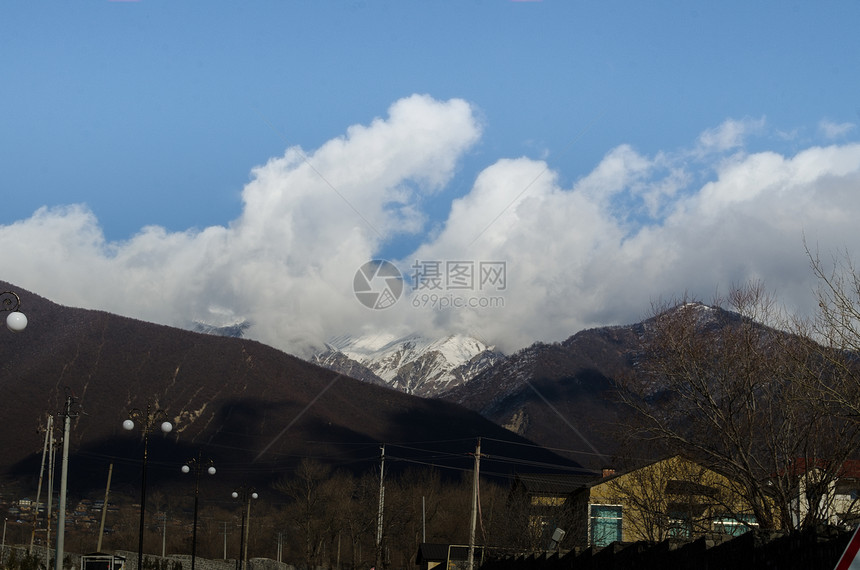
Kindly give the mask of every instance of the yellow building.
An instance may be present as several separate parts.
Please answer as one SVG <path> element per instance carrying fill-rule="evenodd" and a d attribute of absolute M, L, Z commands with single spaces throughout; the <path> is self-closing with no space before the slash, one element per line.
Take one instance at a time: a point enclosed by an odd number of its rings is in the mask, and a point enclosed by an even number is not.
<path fill-rule="evenodd" d="M 673 537 L 690 538 L 713 534 L 734 535 L 740 534 L 757 525 L 751 509 L 741 496 L 737 485 L 726 477 L 691 460 L 677 455 L 624 473 L 610 475 L 587 484 L 575 494 L 574 502 L 580 512 L 587 511 L 587 525 L 579 525 L 588 531 L 587 536 L 578 536 L 576 542 L 580 545 L 605 546 L 613 542 L 658 541 Z"/>

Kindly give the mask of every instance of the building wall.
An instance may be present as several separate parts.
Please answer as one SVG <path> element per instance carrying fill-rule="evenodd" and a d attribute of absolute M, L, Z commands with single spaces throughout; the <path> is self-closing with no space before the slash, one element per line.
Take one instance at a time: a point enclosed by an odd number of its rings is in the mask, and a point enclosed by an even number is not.
<path fill-rule="evenodd" d="M 600 510 L 609 518 L 613 517 L 610 506 L 621 510 L 621 541 L 628 542 L 643 540 L 657 542 L 673 537 L 690 538 L 729 528 L 730 525 L 715 524 L 715 521 L 750 515 L 751 510 L 739 495 L 737 487 L 727 478 L 682 457 L 676 456 L 606 480 L 594 485 L 588 490 L 589 545 L 605 546 L 607 524 L 591 515 Z M 747 527 L 735 525 L 732 530 Z"/>

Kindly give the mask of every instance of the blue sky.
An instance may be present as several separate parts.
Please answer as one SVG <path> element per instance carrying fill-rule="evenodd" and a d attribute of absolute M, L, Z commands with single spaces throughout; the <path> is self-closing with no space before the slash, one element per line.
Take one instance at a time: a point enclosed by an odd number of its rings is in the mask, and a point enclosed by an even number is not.
<path fill-rule="evenodd" d="M 848 219 L 857 204 L 860 106 L 860 4 L 853 2 L 606 2 L 542 1 L 170 3 L 142 0 L 135 2 L 4 4 L 0 9 L 0 155 L 4 203 L 0 216 L 0 240 L 8 262 L 0 278 L 63 303 L 98 308 L 183 327 L 190 320 L 249 319 L 251 336 L 301 354 L 332 335 L 396 329 L 470 333 L 511 351 L 534 340 L 559 340 L 586 326 L 639 320 L 652 299 L 688 291 L 705 297 L 733 282 L 761 277 L 800 308 L 814 285 L 802 252 L 804 234 L 826 250 L 855 246 L 857 235 Z M 492 311 L 368 311 L 351 294 L 356 269 L 372 257 L 396 260 L 405 274 L 414 260 L 503 260 L 509 265 L 505 307 Z M 155 288 L 169 300 L 149 305 L 140 298 Z M 801 205 L 828 189 L 819 209 Z M 363 168 L 382 163 L 372 178 Z"/>

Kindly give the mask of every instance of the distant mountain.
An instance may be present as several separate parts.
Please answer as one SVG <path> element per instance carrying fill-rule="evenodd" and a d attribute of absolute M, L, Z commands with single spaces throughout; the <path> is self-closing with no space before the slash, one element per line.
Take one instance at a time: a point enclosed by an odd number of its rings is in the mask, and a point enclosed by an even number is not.
<path fill-rule="evenodd" d="M 433 397 L 456 386 L 462 385 L 504 358 L 502 354 L 477 339 L 463 335 L 452 335 L 437 339 L 430 339 L 417 335 L 395 338 L 383 335 L 362 337 L 342 336 L 331 340 L 324 351 L 312 357 L 315 363 L 369 382 L 385 385 L 404 392 L 424 397 Z"/>
<path fill-rule="evenodd" d="M 613 463 L 619 448 L 618 420 L 626 411 L 614 398 L 617 377 L 634 372 L 634 364 L 645 322 L 633 325 L 598 328 L 579 332 L 561 343 L 537 343 L 507 357 L 476 339 L 460 335 L 429 339 L 416 335 L 399 338 L 384 335 L 365 337 L 342 336 L 329 341 L 327 349 L 312 358 L 315 363 L 374 384 L 383 385 L 412 394 L 454 402 L 470 409 L 510 431 L 545 446 L 575 451 L 568 456 L 590 468 L 597 469 Z"/>
<path fill-rule="evenodd" d="M 312 358 L 315 363 L 365 381 L 417 395 L 450 401 L 471 409 L 512 432 L 547 446 L 578 451 L 574 456 L 578 462 L 596 469 L 610 464 L 619 448 L 616 424 L 624 409 L 613 400 L 618 375 L 631 373 L 644 324 L 637 325 L 599 328 L 580 332 L 560 343 L 537 343 L 507 357 L 476 339 L 460 335 L 429 339 L 416 335 L 398 338 L 383 335 L 364 337 L 342 336 L 329 341 L 326 350 Z"/>
<path fill-rule="evenodd" d="M 536 343 L 496 363 L 476 376 L 467 384 L 453 387 L 438 394 L 438 398 L 457 403 L 476 411 L 485 417 L 520 435 L 552 449 L 575 450 L 568 455 L 587 467 L 597 469 L 616 463 L 616 455 L 627 452 L 619 447 L 625 439 L 620 420 L 630 411 L 616 398 L 617 379 L 637 374 L 636 364 L 641 357 L 641 340 L 653 321 L 649 319 L 632 325 L 603 327 L 580 331 L 559 344 Z M 702 328 L 742 322 L 740 315 L 699 303 L 690 303 L 672 310 L 692 309 Z"/>
<path fill-rule="evenodd" d="M 244 320 L 239 322 L 222 325 L 215 325 L 199 321 L 195 321 L 190 325 L 190 330 L 206 334 L 236 338 L 244 338 L 245 331 L 251 326 L 250 322 Z"/>
<path fill-rule="evenodd" d="M 140 434 L 128 434 L 119 427 L 130 409 L 162 408 L 177 427 L 169 436 L 150 437 L 150 455 L 155 458 L 152 477 L 173 478 L 177 466 L 202 449 L 217 462 L 227 484 L 271 482 L 305 455 L 347 464 L 353 469 L 372 468 L 380 443 L 450 442 L 404 446 L 402 458 L 417 461 L 434 447 L 468 466 L 468 452 L 478 436 L 486 438 L 486 447 L 514 444 L 516 451 L 485 450 L 505 458 L 527 452 L 534 461 L 599 468 L 613 463 L 621 439 L 615 428 L 626 410 L 614 399 L 616 379 L 635 372 L 641 338 L 649 322 L 582 331 L 557 344 L 537 343 L 507 357 L 474 338 L 458 335 L 437 339 L 419 337 L 337 337 L 310 363 L 253 341 L 175 329 L 97 311 L 64 307 L 0 281 L 0 288 L 17 290 L 30 323 L 23 333 L 0 332 L 0 450 L 0 477 L 35 478 L 45 435 L 39 431 L 49 413 L 59 420 L 66 395 L 73 395 L 70 486 L 99 484 L 108 463 L 117 463 L 117 478 L 135 480 L 142 452 Z M 533 442 L 551 449 L 573 451 L 564 457 L 533 446 Z M 714 317 L 703 305 L 700 313 L 705 321 Z M 388 447 L 387 456 L 396 457 L 395 447 Z"/>
<path fill-rule="evenodd" d="M 485 417 L 520 435 L 549 447 L 577 451 L 572 456 L 588 467 L 599 468 L 612 463 L 619 448 L 618 420 L 626 410 L 614 400 L 615 381 L 620 375 L 632 373 L 644 324 L 598 328 L 579 332 L 561 343 L 536 343 L 498 362 L 475 377 L 467 384 L 454 387 L 440 394 L 440 398 L 463 405 L 480 413 Z"/>
<path fill-rule="evenodd" d="M 13 480 L 31 489 L 35 488 L 45 436 L 42 430 L 47 414 L 55 415 L 54 426 L 61 426 L 66 396 L 71 397 L 69 487 L 78 491 L 103 485 L 109 464 L 114 463 L 113 486 L 133 491 L 139 483 L 143 447 L 140 428 L 128 433 L 120 426 L 132 410 L 163 410 L 176 429 L 166 436 L 157 431 L 149 436 L 150 484 L 185 484 L 177 468 L 199 452 L 212 459 L 219 470 L 211 485 L 264 487 L 291 470 L 303 456 L 361 472 L 378 465 L 379 443 L 387 443 L 386 456 L 393 470 L 432 458 L 435 465 L 450 461 L 454 476 L 471 467 L 469 454 L 479 436 L 486 438 L 485 447 L 503 457 L 530 455 L 529 460 L 569 466 L 574 464 L 542 449 L 461 406 L 440 400 L 424 399 L 359 381 L 304 361 L 254 341 L 202 334 L 127 318 L 104 312 L 65 307 L 0 281 L 0 290 L 17 290 L 30 325 L 22 333 L 0 332 L 0 450 L 0 484 Z"/>

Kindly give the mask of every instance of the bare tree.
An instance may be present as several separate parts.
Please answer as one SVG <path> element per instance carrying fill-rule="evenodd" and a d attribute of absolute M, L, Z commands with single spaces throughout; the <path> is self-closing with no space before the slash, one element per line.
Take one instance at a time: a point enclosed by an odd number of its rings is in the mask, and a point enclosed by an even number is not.
<path fill-rule="evenodd" d="M 415 565 L 415 557 L 424 534 L 429 530 L 429 541 L 433 541 L 433 536 L 437 529 L 437 520 L 443 507 L 440 498 L 442 488 L 439 474 L 436 470 L 418 469 L 409 469 L 386 484 L 386 505 L 385 532 L 391 552 L 392 566 L 406 567 Z M 428 528 L 424 527 L 425 521 Z"/>
<path fill-rule="evenodd" d="M 817 344 L 804 337 L 777 329 L 788 326 L 788 320 L 759 282 L 733 288 L 726 298 L 717 298 L 710 307 L 683 297 L 679 302 L 655 306 L 653 318 L 646 321 L 642 337 L 642 348 L 636 373 L 621 382 L 621 398 L 638 413 L 633 428 L 640 439 L 660 444 L 666 451 L 691 456 L 734 481 L 761 527 L 794 529 L 818 522 L 823 516 L 818 502 L 802 514 L 796 510 L 800 479 L 810 465 L 824 465 L 821 474 L 806 489 L 811 493 L 822 493 L 837 477 L 835 466 L 841 465 L 860 443 L 858 425 L 847 422 L 830 408 L 819 405 L 821 379 L 828 376 L 829 365 L 821 359 Z"/>
<path fill-rule="evenodd" d="M 362 476 L 355 481 L 351 498 L 345 505 L 344 513 L 345 519 L 345 531 L 350 539 L 352 568 L 366 566 L 368 561 L 375 559 L 378 516 L 378 492 L 379 476 L 378 472 L 371 472 Z"/>
<path fill-rule="evenodd" d="M 344 471 L 336 471 L 323 485 L 321 490 L 324 500 L 318 515 L 321 520 L 321 530 L 327 545 L 326 549 L 329 567 L 334 568 L 340 567 L 350 542 L 351 523 L 357 512 L 355 501 L 356 482 L 354 476 Z"/>
<path fill-rule="evenodd" d="M 860 351 L 860 277 L 848 252 L 835 256 L 827 264 L 820 256 L 806 248 L 812 270 L 819 284 L 816 294 L 818 313 L 809 321 L 797 321 L 796 328 L 802 331 L 804 336 L 821 348 L 818 352 L 821 359 L 827 362 L 830 374 L 818 377 L 815 387 L 822 401 L 833 410 L 850 418 L 854 421 L 860 421 L 860 369 L 857 362 Z"/>
<path fill-rule="evenodd" d="M 323 543 L 323 530 L 320 512 L 324 507 L 326 498 L 323 492 L 324 486 L 330 475 L 330 467 L 307 459 L 303 459 L 296 471 L 294 477 L 282 480 L 275 484 L 276 489 L 293 499 L 294 503 L 289 510 L 289 516 L 303 541 L 305 562 L 308 567 L 314 567 L 318 565 Z"/>

